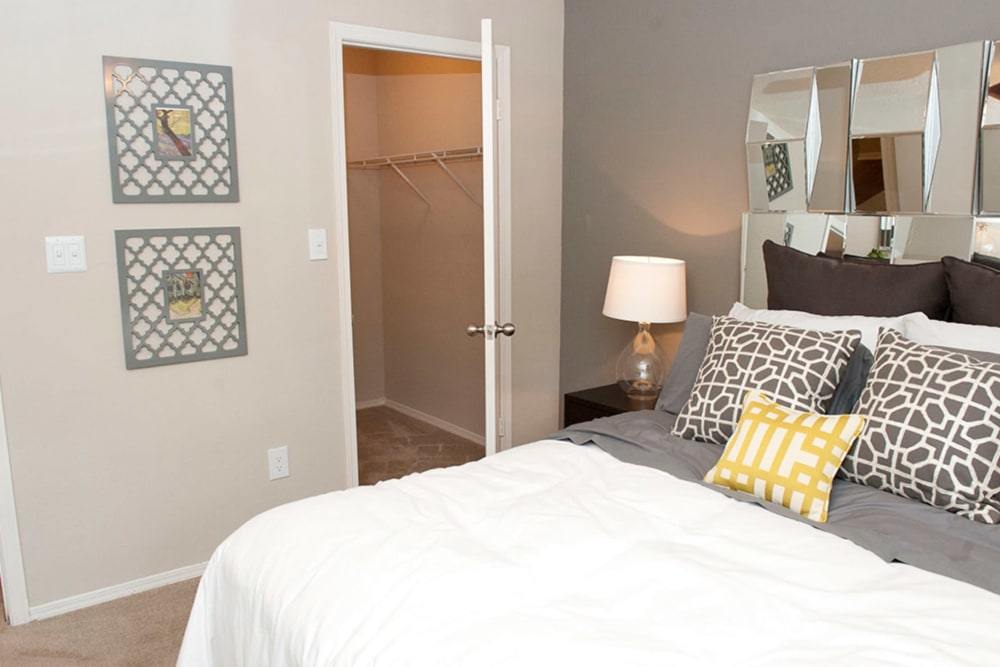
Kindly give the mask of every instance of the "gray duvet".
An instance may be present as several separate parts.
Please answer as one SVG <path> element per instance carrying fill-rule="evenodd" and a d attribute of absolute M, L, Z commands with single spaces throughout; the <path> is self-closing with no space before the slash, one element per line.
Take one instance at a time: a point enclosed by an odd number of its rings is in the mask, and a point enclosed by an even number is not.
<path fill-rule="evenodd" d="M 1000 526 L 978 523 L 951 513 L 879 490 L 840 479 L 835 480 L 826 524 L 814 523 L 785 508 L 751 496 L 702 482 L 703 477 L 721 455 L 724 447 L 680 439 L 670 434 L 675 415 L 656 409 L 622 414 L 574 425 L 549 436 L 579 444 L 594 444 L 620 460 L 662 470 L 678 478 L 699 483 L 738 500 L 757 504 L 765 509 L 845 538 L 871 551 L 886 561 L 898 561 L 972 584 L 1000 594 Z"/>

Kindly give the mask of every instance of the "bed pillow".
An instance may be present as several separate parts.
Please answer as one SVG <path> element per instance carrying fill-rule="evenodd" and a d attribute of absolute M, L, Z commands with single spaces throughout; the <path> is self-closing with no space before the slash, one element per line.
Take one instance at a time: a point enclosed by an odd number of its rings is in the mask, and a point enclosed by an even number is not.
<path fill-rule="evenodd" d="M 906 338 L 920 344 L 957 349 L 961 351 L 1000 354 L 1000 327 L 978 325 L 932 320 L 918 313 L 906 317 L 902 332 Z M 1000 309 L 1000 301 L 994 307 Z"/>
<path fill-rule="evenodd" d="M 941 262 L 904 265 L 850 261 L 812 255 L 766 240 L 762 246 L 768 292 L 767 305 L 769 309 L 796 310 L 825 315 L 853 315 L 893 317 L 920 310 L 933 319 L 946 319 L 949 307 L 949 288 L 945 278 L 945 269 Z"/>
<path fill-rule="evenodd" d="M 676 414 L 680 412 L 688 398 L 694 385 L 698 371 L 707 349 L 712 322 L 712 317 L 703 314 L 691 312 L 686 321 L 682 338 L 670 367 L 668 374 L 654 409 Z"/>
<path fill-rule="evenodd" d="M 852 411 L 864 387 L 873 357 L 871 350 L 875 349 L 880 328 L 887 327 L 903 331 L 907 320 L 917 316 L 928 319 L 923 313 L 913 313 L 891 318 L 866 316 L 830 316 L 790 310 L 752 309 L 736 301 L 729 312 L 728 316 L 747 321 L 757 321 L 823 331 L 856 330 L 861 333 L 861 343 L 854 353 L 827 410 L 828 414 L 844 414 Z"/>
<path fill-rule="evenodd" d="M 893 330 L 885 330 L 880 338 L 868 382 L 855 411 L 868 419 L 868 425 L 843 464 L 842 473 L 847 479 L 932 505 L 985 524 L 1000 524 L 1000 364 L 984 362 L 958 352 L 951 352 L 914 343 Z"/>
<path fill-rule="evenodd" d="M 751 494 L 758 498 L 779 504 L 813 521 L 825 523 L 833 481 L 854 440 L 862 429 L 865 419 L 855 414 L 828 416 L 790 410 L 779 405 L 758 390 L 747 392 L 738 426 L 719 460 L 704 477 L 704 481 Z"/>
<path fill-rule="evenodd" d="M 678 415 L 672 433 L 681 438 L 724 445 L 735 430 L 745 393 L 751 389 L 761 390 L 787 407 L 806 412 L 824 412 L 828 407 L 851 356 L 859 344 L 860 334 L 851 331 L 828 332 L 814 331 L 764 323 L 742 321 L 727 317 L 714 317 L 708 347 L 690 396 Z"/>
<path fill-rule="evenodd" d="M 879 329 L 886 327 L 905 333 L 905 326 L 908 319 L 915 316 L 922 316 L 927 319 L 921 312 L 892 317 L 883 317 L 848 315 L 822 315 L 809 312 L 790 310 L 752 309 L 736 301 L 727 315 L 736 319 L 777 324 L 806 329 L 826 331 L 858 330 L 861 335 L 861 342 L 870 350 L 874 350 L 878 340 Z"/>
<path fill-rule="evenodd" d="M 974 325 L 1000 326 L 1000 272 L 989 267 L 976 263 L 965 261 L 955 257 L 943 257 L 941 261 L 944 268 L 951 304 L 951 321 Z"/>

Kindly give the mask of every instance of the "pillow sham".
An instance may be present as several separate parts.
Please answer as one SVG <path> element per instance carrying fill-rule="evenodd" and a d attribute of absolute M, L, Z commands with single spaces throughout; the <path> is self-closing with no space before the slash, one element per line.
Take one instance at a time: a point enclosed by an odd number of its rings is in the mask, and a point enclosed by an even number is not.
<path fill-rule="evenodd" d="M 906 317 L 902 331 L 907 339 L 920 344 L 995 354 L 1000 354 L 1000 327 L 931 320 L 921 313 L 915 313 Z M 1000 308 L 999 301 L 994 307 Z"/>
<path fill-rule="evenodd" d="M 921 313 L 912 313 L 897 317 L 888 318 L 865 316 L 830 316 L 790 310 L 751 309 L 736 301 L 729 311 L 729 317 L 747 321 L 757 321 L 823 331 L 858 330 L 861 335 L 861 343 L 853 354 L 827 410 L 827 414 L 844 414 L 852 411 L 864 387 L 873 358 L 871 350 L 875 348 L 880 327 L 887 327 L 903 330 L 908 319 L 915 316 L 927 317 Z"/>
<path fill-rule="evenodd" d="M 949 306 L 949 288 L 945 278 L 945 269 L 941 262 L 934 262 L 906 265 L 850 261 L 811 255 L 767 240 L 762 245 L 768 293 L 767 304 L 769 309 L 796 310 L 825 315 L 855 315 L 889 317 L 920 311 L 935 319 L 945 319 Z"/>
<path fill-rule="evenodd" d="M 680 412 L 688 398 L 694 385 L 698 371 L 707 349 L 712 322 L 712 317 L 693 312 L 686 319 L 684 331 L 660 394 L 654 409 L 676 414 Z"/>
<path fill-rule="evenodd" d="M 880 337 L 869 378 L 855 411 L 866 416 L 869 424 L 842 465 L 841 474 L 849 480 L 920 501 L 986 524 L 1000 524 L 1000 364 L 979 361 L 965 354 L 933 348 L 910 341 L 889 328 Z"/>
<path fill-rule="evenodd" d="M 705 476 L 703 481 L 752 494 L 758 498 L 781 505 L 813 521 L 826 523 L 830 495 L 834 478 L 850 448 L 865 423 L 864 417 L 854 414 L 827 416 L 792 410 L 780 406 L 761 392 L 753 390 L 747 392 L 739 422 L 720 459 Z"/>
<path fill-rule="evenodd" d="M 859 344 L 860 336 L 857 332 L 821 332 L 756 322 L 746 322 L 723 316 L 713 318 L 708 347 L 690 396 L 674 422 L 673 435 L 688 439 L 724 445 L 734 432 L 746 390 L 759 389 L 788 407 L 807 412 L 822 412 L 827 409 L 852 354 Z"/>
<path fill-rule="evenodd" d="M 941 262 L 944 268 L 951 306 L 951 321 L 974 325 L 1000 326 L 1000 310 L 997 306 L 1000 301 L 1000 272 L 984 265 L 949 256 L 942 258 Z"/>

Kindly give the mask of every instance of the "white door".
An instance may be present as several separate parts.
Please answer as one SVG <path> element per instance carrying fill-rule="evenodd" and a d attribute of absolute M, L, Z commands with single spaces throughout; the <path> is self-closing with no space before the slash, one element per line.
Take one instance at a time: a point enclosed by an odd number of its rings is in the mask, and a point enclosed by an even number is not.
<path fill-rule="evenodd" d="M 339 291 L 341 344 L 340 359 L 344 370 L 342 388 L 348 483 L 352 486 L 358 485 L 356 421 L 351 418 L 355 405 L 347 200 L 343 59 L 343 46 L 352 46 L 482 60 L 483 144 L 484 322 L 472 324 L 482 334 L 485 351 L 485 449 L 487 456 L 505 447 L 505 439 L 510 432 L 511 410 L 510 354 L 502 354 L 502 339 L 513 333 L 513 325 L 503 323 L 510 312 L 509 201 L 510 194 L 509 159 L 509 126 L 499 120 L 509 116 L 509 50 L 493 45 L 491 20 L 485 19 L 481 25 L 482 43 L 337 23 L 331 23 L 331 49 L 333 89 L 334 139 L 334 166 L 338 170 L 334 183 Z"/>
<path fill-rule="evenodd" d="M 502 392 L 498 391 L 498 380 L 501 374 L 499 344 L 503 336 L 511 337 L 515 332 L 515 326 L 509 322 L 501 325 L 498 286 L 499 248 L 505 245 L 498 236 L 498 181 L 499 164 L 498 139 L 500 122 L 504 120 L 501 110 L 501 99 L 497 89 L 497 62 L 490 19 L 483 19 L 481 29 L 481 38 L 483 161 L 484 314 L 483 324 L 471 326 L 467 332 L 471 335 L 478 334 L 484 336 L 485 354 L 485 437 L 486 455 L 494 454 L 497 450 L 502 430 L 504 412 L 499 402 Z"/>

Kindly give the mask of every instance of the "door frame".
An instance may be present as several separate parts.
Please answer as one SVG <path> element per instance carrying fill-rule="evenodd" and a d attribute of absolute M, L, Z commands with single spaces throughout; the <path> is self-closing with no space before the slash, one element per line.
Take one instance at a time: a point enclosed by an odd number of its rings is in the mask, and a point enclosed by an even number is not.
<path fill-rule="evenodd" d="M 8 620 L 11 625 L 19 625 L 30 621 L 30 614 L 17 517 L 2 395 L 0 388 L 0 576 L 2 583 L 4 606 Z"/>
<path fill-rule="evenodd" d="M 343 416 L 342 432 L 346 454 L 346 481 L 351 488 L 359 485 L 354 362 L 347 189 L 346 125 L 344 91 L 343 46 L 351 46 L 481 61 L 480 42 L 350 24 L 330 22 L 333 136 L 333 175 L 335 259 L 337 263 L 342 412 Z M 498 315 L 502 321 L 510 321 L 511 264 L 510 249 L 511 230 L 510 121 L 510 49 L 503 45 L 495 45 L 498 106 L 497 159 L 497 231 L 499 246 L 497 273 Z M 497 451 L 508 448 L 512 429 L 512 366 L 509 343 L 499 347 Z"/>

